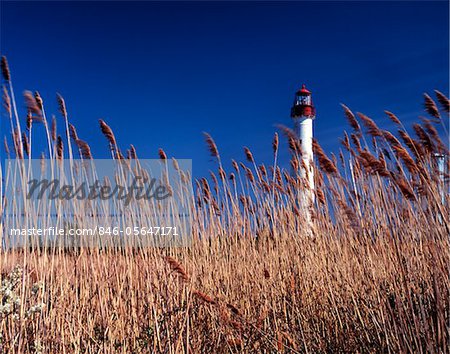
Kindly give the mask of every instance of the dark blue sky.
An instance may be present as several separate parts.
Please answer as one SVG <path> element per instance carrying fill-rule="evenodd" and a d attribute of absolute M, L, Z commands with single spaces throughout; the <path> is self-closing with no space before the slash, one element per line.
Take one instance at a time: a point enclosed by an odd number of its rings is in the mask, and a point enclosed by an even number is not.
<path fill-rule="evenodd" d="M 194 173 L 201 176 L 214 166 L 205 147 L 201 131 L 207 131 L 214 137 L 224 160 L 243 159 L 242 146 L 249 146 L 259 162 L 271 162 L 271 143 L 276 123 L 291 125 L 289 114 L 294 93 L 304 81 L 312 91 L 318 114 L 315 123 L 315 134 L 327 151 L 337 150 L 342 130 L 347 127 L 339 103 L 346 103 L 352 110 L 367 113 L 382 126 L 392 127 L 382 113 L 384 109 L 390 110 L 409 123 L 422 113 L 422 92 L 438 89 L 447 94 L 449 82 L 448 3 L 423 1 L 381 2 L 289 2 L 285 3 L 155 2 L 1 2 L 1 52 L 8 57 L 16 92 L 39 90 L 47 104 L 47 112 L 56 113 L 55 92 L 60 92 L 65 97 L 70 116 L 81 138 L 89 142 L 95 157 L 108 157 L 107 144 L 98 127 L 98 118 L 104 118 L 113 129 L 120 146 L 124 151 L 132 142 L 141 158 L 156 158 L 158 147 L 163 147 L 170 156 L 193 159 Z M 2 139 L 6 127 L 2 118 Z M 62 129 L 62 118 L 58 115 L 59 125 Z"/>

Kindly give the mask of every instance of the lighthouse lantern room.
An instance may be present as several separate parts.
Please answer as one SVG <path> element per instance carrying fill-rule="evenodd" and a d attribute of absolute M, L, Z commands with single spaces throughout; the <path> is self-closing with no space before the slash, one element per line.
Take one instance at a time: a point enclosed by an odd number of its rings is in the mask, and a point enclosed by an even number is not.
<path fill-rule="evenodd" d="M 313 119 L 315 118 L 315 108 L 312 102 L 311 92 L 307 89 L 305 85 L 303 84 L 301 89 L 296 92 L 295 98 L 293 106 L 291 110 L 291 118 L 302 117 L 307 117 Z"/>

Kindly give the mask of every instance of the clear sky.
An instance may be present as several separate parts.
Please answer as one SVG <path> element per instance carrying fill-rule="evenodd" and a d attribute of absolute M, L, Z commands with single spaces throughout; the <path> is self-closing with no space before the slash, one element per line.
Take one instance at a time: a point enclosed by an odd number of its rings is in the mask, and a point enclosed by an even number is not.
<path fill-rule="evenodd" d="M 156 158 L 159 146 L 170 156 L 193 159 L 194 175 L 203 175 L 215 167 L 208 154 L 201 133 L 206 130 L 215 138 L 224 161 L 244 158 L 242 146 L 248 146 L 259 162 L 271 162 L 271 141 L 277 123 L 291 125 L 289 114 L 295 91 L 305 82 L 312 92 L 317 111 L 314 134 L 328 152 L 339 148 L 338 138 L 347 126 L 339 104 L 344 103 L 353 110 L 364 112 L 386 128 L 391 126 L 382 113 L 387 108 L 409 123 L 422 113 L 422 92 L 438 89 L 448 95 L 449 77 L 449 10 L 447 2 L 414 1 L 308 2 L 264 3 L 250 2 L 101 2 L 7 2 L 1 1 L 1 52 L 8 57 L 16 92 L 38 89 L 46 102 L 47 112 L 57 113 L 55 93 L 60 92 L 66 100 L 71 121 L 77 127 L 79 136 L 90 144 L 95 157 L 108 157 L 107 144 L 98 127 L 98 119 L 103 117 L 112 128 L 123 152 L 132 142 L 141 158 Z M 2 140 L 7 125 L 2 117 Z M 57 114 L 59 126 L 64 122 Z M 26 117 L 21 103 L 21 114 Z"/>

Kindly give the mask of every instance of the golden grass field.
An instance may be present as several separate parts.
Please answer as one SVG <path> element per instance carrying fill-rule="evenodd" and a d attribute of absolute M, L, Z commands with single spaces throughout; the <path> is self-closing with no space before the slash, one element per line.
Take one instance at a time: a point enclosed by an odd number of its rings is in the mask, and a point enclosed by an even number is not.
<path fill-rule="evenodd" d="M 249 149 L 245 149 L 246 161 L 232 163 L 232 171 L 224 171 L 218 148 L 211 136 L 205 135 L 207 146 L 217 163 L 217 172 L 195 182 L 192 216 L 192 246 L 184 248 L 152 248 L 115 250 L 39 248 L 3 249 L 0 254 L 1 274 L 0 303 L 1 352 L 22 353 L 221 353 L 427 352 L 448 353 L 450 343 L 450 260 L 448 172 L 448 134 L 446 130 L 449 108 L 449 99 L 436 90 L 436 100 L 425 94 L 425 115 L 412 128 L 411 135 L 394 113 L 386 112 L 386 119 L 396 123 L 395 131 L 382 130 L 371 118 L 342 106 L 352 132 L 343 134 L 341 150 L 328 157 L 316 141 L 313 148 L 316 156 L 314 199 L 306 205 L 299 201 L 299 192 L 307 189 L 298 143 L 288 128 L 280 128 L 285 138 L 275 137 L 267 146 L 273 149 L 274 161 L 270 166 L 259 165 Z M 57 98 L 66 126 L 58 132 L 55 124 L 47 123 L 43 100 L 38 93 L 24 92 L 29 114 L 26 124 L 19 119 L 7 61 L 2 57 L 2 72 L 4 81 L 3 102 L 9 115 L 12 137 L 4 138 L 10 154 L 24 161 L 29 160 L 32 141 L 45 140 L 55 165 L 63 158 L 92 158 L 89 145 L 78 138 L 62 97 Z M 133 147 L 124 158 L 110 127 L 101 120 L 101 129 L 116 159 L 137 158 Z M 292 166 L 284 170 L 277 163 L 279 149 L 289 148 Z M 46 136 L 32 136 L 32 124 L 45 124 Z M 437 155 L 446 155 L 444 173 L 438 172 Z M 164 163 L 174 163 L 161 149 L 159 154 Z M 3 200 L 0 216 L 7 202 Z"/>

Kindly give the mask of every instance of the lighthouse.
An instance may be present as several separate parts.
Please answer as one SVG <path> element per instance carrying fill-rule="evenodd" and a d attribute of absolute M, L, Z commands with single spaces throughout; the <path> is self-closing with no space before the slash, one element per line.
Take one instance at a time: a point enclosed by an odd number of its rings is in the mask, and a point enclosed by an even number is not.
<path fill-rule="evenodd" d="M 298 137 L 301 146 L 303 166 L 302 169 L 302 175 L 309 183 L 310 197 L 313 201 L 314 180 L 313 161 L 313 150 L 312 146 L 313 132 L 313 121 L 315 118 L 315 108 L 312 101 L 311 93 L 304 84 L 303 84 L 301 89 L 296 92 L 294 102 L 291 111 L 291 117 L 294 123 L 294 130 Z"/>

